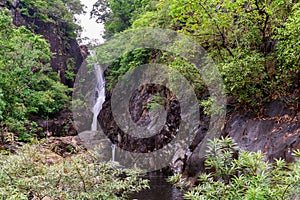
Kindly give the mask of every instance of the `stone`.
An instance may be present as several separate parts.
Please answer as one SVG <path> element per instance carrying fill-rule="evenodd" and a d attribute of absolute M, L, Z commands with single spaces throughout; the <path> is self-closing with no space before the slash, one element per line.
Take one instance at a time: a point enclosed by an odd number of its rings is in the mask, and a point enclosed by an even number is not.
<path fill-rule="evenodd" d="M 248 111 L 244 110 L 241 108 L 236 110 L 230 111 L 226 118 L 226 122 L 222 134 L 224 136 L 230 136 L 237 143 L 241 150 L 245 150 L 254 152 L 261 151 L 265 154 L 266 159 L 271 162 L 280 158 L 284 159 L 288 162 L 293 162 L 294 158 L 292 154 L 293 150 L 300 150 L 300 124 L 299 122 L 300 114 L 288 109 L 287 105 L 280 103 L 277 101 L 264 105 L 264 116 L 259 117 Z M 199 157 L 199 154 L 201 142 L 198 138 L 203 138 L 203 136 L 196 136 L 197 142 L 192 144 L 196 146 L 193 150 L 192 155 L 186 160 L 183 174 L 187 177 L 193 177 L 195 179 L 200 173 L 205 171 L 204 163 L 205 161 L 205 156 Z M 202 130 L 197 134 L 205 134 Z"/>

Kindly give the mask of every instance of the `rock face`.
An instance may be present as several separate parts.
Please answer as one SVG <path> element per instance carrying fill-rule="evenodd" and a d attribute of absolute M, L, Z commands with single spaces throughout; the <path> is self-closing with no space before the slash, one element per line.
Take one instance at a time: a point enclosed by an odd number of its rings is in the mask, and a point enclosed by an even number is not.
<path fill-rule="evenodd" d="M 241 110 L 229 115 L 224 134 L 228 135 L 234 139 L 239 144 L 240 148 L 255 152 L 261 150 L 269 161 L 273 161 L 275 159 L 282 158 L 289 162 L 293 162 L 293 158 L 291 154 L 293 150 L 300 149 L 300 113 L 296 113 L 296 111 L 289 110 L 284 104 L 279 101 L 276 101 L 266 106 L 264 116 L 260 118 L 249 115 L 245 115 Z"/>
<path fill-rule="evenodd" d="M 113 117 L 110 99 L 111 99 L 111 94 L 107 93 L 106 101 L 104 102 L 103 107 L 98 117 L 98 120 L 103 131 L 114 143 L 118 143 L 118 146 L 124 150 L 127 150 L 133 152 L 138 152 L 145 153 L 151 151 L 155 149 L 159 149 L 173 138 L 178 130 L 178 127 L 180 123 L 180 108 L 178 103 L 176 103 L 177 99 L 172 99 L 171 93 L 163 88 L 155 87 L 151 85 L 146 85 L 142 87 L 133 95 L 131 103 L 129 107 L 132 119 L 136 124 L 143 125 L 147 126 L 148 124 L 151 130 L 150 115 L 149 108 L 147 108 L 147 103 L 153 94 L 159 93 L 170 101 L 165 102 L 165 107 L 167 114 L 166 118 L 166 122 L 163 126 L 159 133 L 148 138 L 138 137 L 140 138 L 132 137 L 128 134 L 124 134 L 122 130 L 118 126 Z"/>
<path fill-rule="evenodd" d="M 272 161 L 275 159 L 282 158 L 289 162 L 293 161 L 292 151 L 296 149 L 300 149 L 300 122 L 299 124 L 300 115 L 299 111 L 291 109 L 284 103 L 279 100 L 264 105 L 262 114 L 258 116 L 254 114 L 250 111 L 243 108 L 228 107 L 227 116 L 222 131 L 221 135 L 225 136 L 229 135 L 239 145 L 241 150 L 255 151 L 262 151 L 268 160 Z M 123 133 L 115 121 L 111 109 L 111 94 L 107 91 L 107 96 L 103 108 L 98 117 L 99 122 L 104 133 L 115 143 L 124 150 L 134 152 L 143 152 L 152 151 L 160 145 L 164 145 L 170 141 L 176 133 L 176 127 L 180 122 L 180 112 L 175 109 L 168 109 L 167 116 L 171 119 L 163 131 L 165 137 L 153 137 L 152 140 L 137 140 Z M 205 155 L 199 157 L 199 152 L 201 149 L 201 142 L 209 129 L 210 117 L 203 114 L 200 115 L 201 122 L 196 134 L 188 149 L 178 147 L 174 154 L 173 159 L 170 160 L 170 167 L 173 172 L 182 173 L 187 177 L 197 177 L 199 173 L 204 172 L 205 168 L 204 163 L 205 159 Z M 129 108 L 133 122 L 147 124 L 149 119 L 145 104 L 153 92 L 153 87 L 148 85 L 144 88 L 139 90 L 136 94 L 132 95 L 131 102 Z M 171 95 L 167 95 L 167 99 L 171 100 Z M 181 106 L 177 103 L 175 103 L 174 105 Z"/>
<path fill-rule="evenodd" d="M 149 136 L 139 136 L 131 134 L 124 133 L 115 120 L 112 112 L 111 99 L 111 94 L 106 91 L 106 98 L 98 118 L 99 123 L 105 135 L 115 144 L 120 148 L 116 148 L 116 160 L 119 161 L 120 154 L 125 156 L 121 158 L 124 163 L 119 163 L 126 166 L 133 162 L 140 166 L 140 167 L 148 165 L 152 168 L 156 168 L 156 163 L 150 155 L 148 159 L 144 159 L 147 153 L 154 152 L 163 148 L 167 144 L 176 136 L 180 122 L 180 108 L 175 97 L 174 99 L 171 93 L 163 87 L 158 87 L 151 85 L 145 85 L 137 89 L 137 90 L 132 96 L 129 107 L 130 116 L 133 122 L 141 126 L 148 127 L 148 130 L 153 134 Z M 162 107 L 166 110 L 165 115 L 161 113 L 152 113 L 148 103 L 155 94 L 168 99 Z M 152 124 L 150 118 L 158 119 L 158 115 L 163 116 L 165 121 L 161 125 L 160 123 Z M 157 130 L 156 126 L 157 125 L 161 128 Z M 158 156 L 157 159 L 164 158 Z M 143 158 L 138 157 L 142 155 Z M 123 123 L 127 125 L 127 122 Z M 139 132 L 134 132 L 138 134 Z"/>
<path fill-rule="evenodd" d="M 290 109 L 283 103 L 277 100 L 264 106 L 263 116 L 259 117 L 243 109 L 234 110 L 230 110 L 227 115 L 226 123 L 224 127 L 222 135 L 225 136 L 229 135 L 239 146 L 241 150 L 246 150 L 255 152 L 260 151 L 264 153 L 267 160 L 272 161 L 279 158 L 285 159 L 288 162 L 292 162 L 295 158 L 291 155 L 293 150 L 300 149 L 300 115 L 299 111 Z M 205 170 L 204 165 L 205 157 L 198 157 L 199 145 L 193 152 L 190 157 L 186 160 L 185 164 L 184 175 L 187 177 L 196 177 L 197 175 Z"/>
<path fill-rule="evenodd" d="M 20 7 L 21 2 L 18 0 L 8 1 L 4 0 L 0 0 L 0 7 L 7 8 L 11 11 L 11 14 L 13 18 L 13 23 L 17 26 L 24 26 L 31 30 L 37 34 L 43 35 L 50 45 L 50 49 L 53 54 L 53 56 L 50 62 L 53 71 L 58 72 L 60 78 L 62 83 L 71 87 L 73 86 L 73 80 L 67 78 L 67 70 L 76 74 L 83 61 L 84 57 L 81 53 L 81 50 L 75 38 L 73 39 L 67 38 L 61 30 L 61 26 L 56 23 L 46 22 L 42 21 L 37 18 L 30 18 L 22 15 Z"/>

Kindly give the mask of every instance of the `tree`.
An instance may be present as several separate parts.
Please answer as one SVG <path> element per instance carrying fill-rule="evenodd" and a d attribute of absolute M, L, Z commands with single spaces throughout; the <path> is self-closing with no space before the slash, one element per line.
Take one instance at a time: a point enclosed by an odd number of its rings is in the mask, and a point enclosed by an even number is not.
<path fill-rule="evenodd" d="M 94 5 L 91 13 L 91 17 L 94 17 L 98 23 L 104 23 L 105 27 L 105 33 L 104 38 L 108 38 L 115 34 L 124 30 L 130 27 L 134 19 L 141 13 L 146 9 L 151 9 L 146 5 L 149 5 L 150 0 L 98 0 Z"/>
<path fill-rule="evenodd" d="M 36 35 L 32 33 L 24 27 L 16 28 L 13 26 L 11 18 L 6 11 L 0 11 L 0 86 L 0 132 L 13 132 L 20 136 L 20 139 L 26 139 L 27 136 L 26 131 L 32 124 L 29 120 L 30 116 L 36 114 L 45 117 L 58 112 L 65 107 L 68 100 L 67 92 L 69 90 L 57 80 L 59 80 L 57 73 L 50 72 L 49 66 L 50 54 L 49 44 L 40 35 Z"/>
<path fill-rule="evenodd" d="M 239 102 L 249 104 L 253 106 L 258 106 L 262 103 L 280 96 L 288 96 L 293 90 L 292 84 L 295 84 L 299 73 L 299 52 L 298 43 L 299 12 L 296 11 L 299 5 L 292 0 L 286 1 L 278 0 L 262 1 L 252 0 L 248 1 L 238 0 L 234 1 L 228 0 L 221 1 L 217 0 L 208 1 L 202 0 L 161 0 L 157 5 L 155 11 L 147 12 L 141 16 L 133 23 L 134 27 L 155 27 L 170 28 L 179 32 L 189 35 L 203 46 L 213 58 L 219 67 L 225 82 L 228 94 L 234 96 Z"/>

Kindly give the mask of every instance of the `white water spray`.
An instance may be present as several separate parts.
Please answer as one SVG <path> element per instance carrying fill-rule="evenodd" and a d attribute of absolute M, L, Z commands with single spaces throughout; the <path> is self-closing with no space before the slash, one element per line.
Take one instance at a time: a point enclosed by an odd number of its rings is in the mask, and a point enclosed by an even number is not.
<path fill-rule="evenodd" d="M 112 150 L 112 161 L 115 162 L 115 154 L 116 144 L 112 144 L 111 146 Z"/>
<path fill-rule="evenodd" d="M 95 88 L 95 103 L 92 109 L 93 115 L 93 120 L 91 126 L 91 130 L 93 131 L 97 131 L 97 126 L 98 122 L 97 119 L 100 112 L 102 108 L 102 106 L 105 100 L 105 81 L 104 77 L 103 70 L 100 65 L 95 65 L 94 68 L 97 84 Z M 115 154 L 116 144 L 112 144 L 111 146 L 112 150 L 112 161 L 115 162 Z"/>
<path fill-rule="evenodd" d="M 95 65 L 94 67 L 97 84 L 95 90 L 95 96 L 96 100 L 94 105 L 92 109 L 93 115 L 93 121 L 91 126 L 91 130 L 93 131 L 97 131 L 97 127 L 98 121 L 97 123 L 97 118 L 102 108 L 102 106 L 105 100 L 105 82 L 103 73 L 103 69 L 99 65 Z"/>

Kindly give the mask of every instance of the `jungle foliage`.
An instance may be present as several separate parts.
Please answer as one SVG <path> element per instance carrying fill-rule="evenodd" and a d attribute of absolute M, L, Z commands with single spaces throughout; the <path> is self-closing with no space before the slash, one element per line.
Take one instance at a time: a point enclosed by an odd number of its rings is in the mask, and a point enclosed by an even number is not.
<path fill-rule="evenodd" d="M 12 132 L 19 136 L 19 140 L 27 140 L 31 132 L 35 132 L 36 124 L 29 121 L 30 116 L 35 115 L 46 117 L 56 113 L 65 108 L 69 99 L 67 95 L 69 89 L 60 83 L 57 73 L 52 72 L 49 63 L 51 55 L 49 45 L 42 36 L 34 34 L 24 27 L 17 28 L 12 24 L 12 20 L 7 11 L 0 11 L 0 87 L 0 133 Z"/>
<path fill-rule="evenodd" d="M 299 21 L 300 15 L 299 10 L 300 4 L 293 0 L 270 0 L 266 1 L 248 0 L 237 0 L 233 2 L 229 0 L 222 1 L 216 0 L 209 1 L 203 0 L 170 0 L 148 1 L 126 1 L 100 0 L 94 6 L 93 15 L 98 17 L 98 21 L 104 22 L 107 32 L 107 37 L 127 29 L 133 30 L 145 27 L 162 28 L 171 29 L 187 35 L 202 46 L 214 60 L 223 78 L 227 94 L 233 97 L 241 104 L 258 109 L 261 104 L 277 98 L 285 99 L 286 103 L 294 104 L 298 102 L 299 72 L 300 56 L 299 41 Z M 134 52 L 129 52 L 113 64 L 113 73 L 118 75 L 109 78 L 115 81 L 123 73 L 129 69 L 128 65 L 133 62 L 138 63 L 146 60 L 145 55 L 149 58 L 147 62 L 161 62 L 173 67 L 183 69 L 181 73 L 187 77 L 200 77 L 185 60 L 158 50 L 152 50 L 151 56 L 147 51 L 134 50 Z M 197 92 L 202 92 L 203 80 L 196 84 L 190 79 Z"/>

